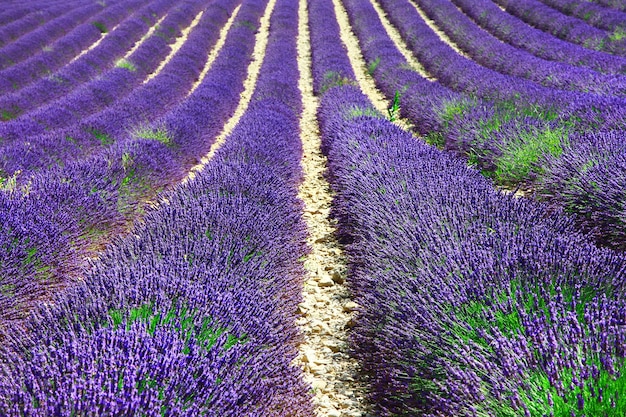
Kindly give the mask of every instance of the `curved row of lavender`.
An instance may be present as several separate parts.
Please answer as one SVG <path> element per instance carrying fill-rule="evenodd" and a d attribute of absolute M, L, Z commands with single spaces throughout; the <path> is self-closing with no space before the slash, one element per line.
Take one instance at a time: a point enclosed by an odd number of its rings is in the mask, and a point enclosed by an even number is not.
<path fill-rule="evenodd" d="M 102 35 L 141 5 L 147 0 L 136 0 L 119 3 L 111 6 L 106 6 L 102 11 L 54 42 L 47 45 L 39 53 L 33 54 L 33 48 L 28 44 L 21 47 L 28 51 L 29 58 L 0 71 L 0 92 L 5 93 L 12 92 L 56 71 L 67 64 L 84 50 L 100 39 Z M 10 112 L 4 114 L 3 119 L 9 119 L 14 116 Z M 72 18 L 68 15 L 68 23 Z"/>
<path fill-rule="evenodd" d="M 618 10 L 625 11 L 626 9 L 626 3 L 622 0 L 594 0 L 596 3 L 601 4 L 607 7 L 613 8 Z"/>
<path fill-rule="evenodd" d="M 0 16 L 2 27 L 0 27 L 0 48 L 8 43 L 14 41 L 23 35 L 36 29 L 50 20 L 72 10 L 73 6 L 74 7 L 83 3 L 79 0 L 74 2 L 55 3 L 41 2 L 25 7 L 7 7 Z"/>
<path fill-rule="evenodd" d="M 582 91 L 597 94 L 619 96 L 623 97 L 626 93 L 625 89 L 626 77 L 622 75 L 615 75 L 601 74 L 590 69 L 577 67 L 562 63 L 542 59 L 499 40 L 478 26 L 464 14 L 449 0 L 415 0 L 426 14 L 465 52 L 477 63 L 498 72 L 529 80 L 544 86 L 567 90 Z"/>
<path fill-rule="evenodd" d="M 171 109 L 163 119 L 147 129 L 143 136 L 129 136 L 84 160 L 67 162 L 63 167 L 57 167 L 32 176 L 30 183 L 19 185 L 9 179 L 5 182 L 0 197 L 0 262 L 4 268 L 0 286 L 0 327 L 24 317 L 30 309 L 59 289 L 79 280 L 86 256 L 93 256 L 114 236 L 127 232 L 129 227 L 144 211 L 147 203 L 160 190 L 180 181 L 188 170 L 206 153 L 225 122 L 233 113 L 239 101 L 254 45 L 254 35 L 265 6 L 266 0 L 254 0 L 243 4 L 227 37 L 224 47 L 201 84 L 187 99 Z M 206 13 L 215 16 L 216 21 L 225 22 L 236 0 L 216 0 L 209 4 Z"/>
<path fill-rule="evenodd" d="M 527 24 L 520 19 L 505 12 L 490 0 L 451 0 L 458 7 L 479 25 L 490 33 L 509 45 L 526 50 L 539 57 L 547 60 L 564 62 L 571 65 L 588 67 L 602 73 L 617 74 L 624 74 L 626 70 L 626 58 L 590 49 L 564 41 L 550 34 L 546 33 Z"/>
<path fill-rule="evenodd" d="M 345 79 L 324 90 L 319 115 L 324 151 L 328 156 L 330 181 L 337 195 L 334 210 L 348 255 L 350 285 L 361 310 L 352 338 L 353 349 L 369 379 L 376 416 L 471 416 L 482 415 L 513 416 L 561 416 L 622 415 L 626 410 L 626 401 L 620 393 L 624 381 L 626 330 L 625 258 L 608 250 L 597 249 L 575 230 L 571 219 L 544 206 L 495 192 L 491 183 L 466 164 L 420 142 L 376 113 L 366 97 L 353 85 L 354 79 Z M 331 48 L 318 33 L 329 34 L 334 30 L 332 8 L 316 7 L 311 22 L 314 74 L 349 74 L 347 61 L 316 59 L 316 52 Z"/>
<path fill-rule="evenodd" d="M 76 123 L 83 118 L 114 104 L 127 96 L 146 79 L 149 74 L 156 70 L 161 62 L 169 53 L 172 45 L 185 27 L 189 26 L 195 16 L 207 4 L 201 0 L 187 0 L 171 6 L 176 9 L 166 15 L 153 35 L 143 40 L 128 58 L 114 62 L 106 62 L 103 67 L 95 68 L 95 73 L 68 91 L 61 90 L 54 99 L 25 114 L 0 125 L 0 132 L 7 142 L 59 129 Z M 46 84 L 34 86 L 39 90 L 46 88 Z M 145 34 L 140 32 L 134 36 L 141 36 Z M 149 28 L 144 24 L 145 31 Z M 106 46 L 113 46 L 110 42 Z"/>
<path fill-rule="evenodd" d="M 545 4 L 565 14 L 574 16 L 588 22 L 592 25 L 604 30 L 611 31 L 615 33 L 621 32 L 623 37 L 626 33 L 626 13 L 618 10 L 614 10 L 585 0 L 540 0 Z"/>
<path fill-rule="evenodd" d="M 567 41 L 592 49 L 615 53 L 624 56 L 626 55 L 626 40 L 590 25 L 586 22 L 574 17 L 568 16 L 544 4 L 538 0 L 492 0 L 505 9 L 507 13 L 510 13 L 531 25 Z"/>
<path fill-rule="evenodd" d="M 6 45 L 0 49 L 0 74 L 4 74 L 17 64 L 32 57 L 33 52 L 39 50 L 36 54 L 42 54 L 46 52 L 44 49 L 57 39 L 63 36 L 75 27 L 81 24 L 104 10 L 102 6 L 96 3 L 88 3 L 84 2 L 79 6 L 46 23 L 37 29 L 16 40 Z M 10 91 L 6 87 L 5 82 L 3 82 L 1 92 Z M 13 88 L 10 83 L 9 88 Z"/>
<path fill-rule="evenodd" d="M 591 170 L 576 171 L 576 163 L 567 163 L 573 156 L 569 143 L 588 141 L 589 133 L 573 134 L 576 128 L 584 132 L 593 129 L 593 124 L 570 117 L 557 106 L 546 109 L 524 100 L 515 99 L 513 91 L 506 93 L 507 97 L 491 102 L 450 91 L 438 82 L 429 82 L 413 71 L 388 37 L 371 5 L 365 2 L 347 1 L 346 6 L 361 47 L 373 75 L 380 88 L 390 99 L 399 92 L 400 113 L 414 122 L 416 129 L 430 141 L 466 156 L 476 165 L 499 183 L 536 187 L 539 195 L 577 215 L 580 226 L 585 230 L 593 230 L 599 243 L 623 249 L 626 230 L 622 203 L 626 197 L 623 186 L 614 187 L 626 182 L 621 163 L 622 155 L 604 152 L 605 172 L 613 173 L 599 183 Z M 471 90 L 477 86 L 485 92 L 493 78 L 481 79 L 471 75 L 473 62 L 460 57 L 442 42 L 426 26 L 412 6 L 405 2 L 403 7 L 396 1 L 381 0 L 382 6 L 427 67 L 437 69 L 436 75 L 445 77 L 443 84 L 460 79 L 464 90 Z M 563 182 L 559 178 L 589 176 L 588 182 L 597 187 L 585 187 L 584 192 L 576 182 Z M 571 202 L 574 196 L 588 192 L 594 193 L 587 206 Z M 594 152 L 576 156 L 577 164 L 586 158 L 587 167 L 598 164 Z M 513 79 L 500 76 L 500 80 L 512 89 L 517 87 Z M 553 94 L 552 90 L 539 88 L 531 92 L 541 101 L 540 93 Z M 591 121 L 597 109 L 592 106 L 588 108 Z M 455 78 L 450 66 L 458 71 L 459 77 Z M 586 104 L 573 102 L 582 109 Z M 610 201 L 600 202 L 610 196 Z M 591 218 L 589 212 L 595 213 Z"/>
<path fill-rule="evenodd" d="M 208 54 L 217 41 L 220 29 L 225 23 L 223 10 L 214 8 L 213 14 L 203 15 L 186 42 L 156 77 L 145 83 L 146 77 L 157 68 L 170 51 L 170 44 L 175 41 L 175 36 L 159 36 L 170 31 L 174 33 L 187 26 L 206 4 L 206 0 L 193 0 L 179 5 L 162 23 L 162 30 L 142 44 L 127 60 L 134 68 L 118 67 L 60 99 L 41 108 L 32 113 L 0 127 L 0 132 L 15 140 L 0 147 L 0 169 L 10 175 L 19 170 L 22 177 L 31 171 L 42 169 L 75 159 L 85 158 L 129 136 L 146 134 L 154 120 L 183 100 L 202 71 Z M 231 1 L 228 11 L 232 11 L 235 6 Z M 74 146 L 68 144 L 68 136 Z"/>
<path fill-rule="evenodd" d="M 422 19 L 409 0 L 401 0 L 397 1 L 383 0 L 381 4 L 409 47 L 428 72 L 435 76 L 440 83 L 453 90 L 484 99 L 509 102 L 518 107 L 533 107 L 543 112 L 554 112 L 563 119 L 576 124 L 577 129 L 615 129 L 623 126 L 626 115 L 625 99 L 620 97 L 601 96 L 584 92 L 566 91 L 545 87 L 525 79 L 504 74 L 484 67 L 460 55 L 444 42 L 437 35 Z"/>
<path fill-rule="evenodd" d="M 38 416 L 61 415 L 102 416 L 109 415 L 220 416 L 314 416 L 309 390 L 301 377 L 301 370 L 291 364 L 297 353 L 296 344 L 300 337 L 294 323 L 305 271 L 298 260 L 305 252 L 306 227 L 301 218 L 302 204 L 297 196 L 297 186 L 301 178 L 298 119 L 301 107 L 297 66 L 297 2 L 278 0 L 272 19 L 268 47 L 251 105 L 221 149 L 195 179 L 167 195 L 168 203 L 148 215 L 135 234 L 111 247 L 81 283 L 28 321 L 28 339 L 5 333 L 0 355 L 0 414 Z"/>
<path fill-rule="evenodd" d="M 102 72 L 114 64 L 125 55 L 172 6 L 176 0 L 157 0 L 145 5 L 122 22 L 113 31 L 108 31 L 103 39 L 96 47 L 62 67 L 52 75 L 40 78 L 17 91 L 6 94 L 0 97 L 0 112 L 4 115 L 4 119 L 15 119 L 32 111 L 53 100 L 58 99 L 76 89 L 85 83 L 99 76 L 103 76 Z M 5 130 L 3 134 L 6 140 L 8 135 Z"/>

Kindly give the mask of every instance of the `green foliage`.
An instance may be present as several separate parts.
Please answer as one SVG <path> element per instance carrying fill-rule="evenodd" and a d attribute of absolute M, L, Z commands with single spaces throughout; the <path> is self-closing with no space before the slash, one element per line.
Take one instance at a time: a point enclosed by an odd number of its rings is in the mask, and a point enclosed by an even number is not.
<path fill-rule="evenodd" d="M 396 121 L 399 116 L 400 108 L 400 102 L 399 104 L 400 95 L 399 91 L 395 90 L 394 96 L 391 107 L 387 109 L 388 113 L 388 117 L 391 122 L 392 122 Z"/>
<path fill-rule="evenodd" d="M 223 350 L 228 350 L 238 344 L 245 344 L 247 340 L 247 335 L 236 336 L 229 332 L 227 328 L 219 326 L 209 317 L 204 317 L 197 321 L 196 317 L 197 311 L 189 310 L 184 306 L 177 308 L 173 307 L 164 314 L 156 311 L 152 303 L 147 303 L 138 307 L 125 310 L 113 309 L 109 310 L 110 324 L 115 330 L 123 326 L 128 331 L 134 323 L 141 323 L 145 325 L 149 334 L 153 336 L 158 329 L 175 332 L 186 342 L 182 352 L 187 354 L 191 343 L 208 351 L 216 344 L 219 337 L 226 333 L 227 339 L 223 346 Z"/>
<path fill-rule="evenodd" d="M 461 117 L 471 108 L 476 104 L 474 100 L 468 99 L 460 99 L 458 100 L 452 100 L 444 101 L 439 109 L 438 113 L 443 123 L 444 127 L 448 127 L 451 122 L 457 117 Z"/>
<path fill-rule="evenodd" d="M 373 75 L 373 74 L 378 67 L 380 63 L 380 59 L 378 56 L 375 60 L 368 63 L 367 70 L 369 75 Z"/>
<path fill-rule="evenodd" d="M 440 132 L 435 131 L 431 131 L 426 136 L 425 134 L 424 139 L 427 143 L 440 149 L 442 149 L 445 147 L 446 141 L 444 134 Z"/>
<path fill-rule="evenodd" d="M 92 23 L 102 34 L 107 33 L 107 29 L 105 25 L 101 22 L 96 21 Z"/>
<path fill-rule="evenodd" d="M 94 137 L 100 141 L 103 146 L 109 145 L 113 143 L 113 138 L 112 138 L 105 133 L 97 129 L 92 129 L 90 132 Z"/>
<path fill-rule="evenodd" d="M 2 110 L 1 112 L 0 110 L 0 120 L 3 121 L 9 121 L 15 119 L 17 116 L 17 112 L 13 111 L 6 110 Z"/>
<path fill-rule="evenodd" d="M 17 170 L 14 174 L 9 177 L 4 176 L 2 172 L 0 172 L 0 191 L 4 191 L 13 192 L 16 190 L 17 186 L 17 177 L 20 172 Z"/>
<path fill-rule="evenodd" d="M 126 69 L 132 72 L 136 72 L 136 67 L 133 63 L 126 59 L 121 59 L 116 62 L 116 67 Z"/>
<path fill-rule="evenodd" d="M 539 371 L 535 372 L 528 376 L 529 385 L 534 388 L 536 395 L 532 397 L 523 399 L 525 404 L 531 404 L 540 400 L 544 403 L 548 403 L 548 395 L 554 404 L 550 410 L 554 417 L 587 417 L 596 416 L 619 417 L 626 415 L 626 396 L 622 394 L 626 393 L 626 365 L 622 359 L 618 367 L 618 372 L 611 374 L 600 365 L 599 360 L 587 358 L 586 363 L 596 363 L 600 369 L 598 377 L 591 382 L 581 385 L 573 382 L 583 380 L 582 375 L 574 375 L 573 369 L 565 369 L 558 374 L 565 390 L 564 395 L 560 395 L 558 390 L 551 385 L 546 374 Z M 542 417 L 547 414 L 531 413 L 533 417 Z M 602 401 L 598 400 L 598 391 L 602 389 Z M 579 395 L 582 399 L 582 408 L 579 408 Z M 592 386 L 594 391 L 590 390 Z"/>
<path fill-rule="evenodd" d="M 502 154 L 496 161 L 495 178 L 502 183 L 514 183 L 527 180 L 532 169 L 541 172 L 541 168 L 535 165 L 542 155 L 550 154 L 554 156 L 560 156 L 563 150 L 563 145 L 567 142 L 568 134 L 566 130 L 562 128 L 549 129 L 548 127 L 540 131 L 521 132 L 519 137 L 501 145 Z"/>
<path fill-rule="evenodd" d="M 324 80 L 320 90 L 322 94 L 331 88 L 337 86 L 350 85 L 354 85 L 354 81 L 346 77 L 340 76 L 342 75 L 335 71 L 328 71 L 324 73 Z"/>
<path fill-rule="evenodd" d="M 362 107 L 350 107 L 347 111 L 344 117 L 345 120 L 351 120 L 363 116 L 378 118 L 384 118 L 377 110 L 372 107 L 360 108 Z"/>
<path fill-rule="evenodd" d="M 9 298 L 14 296 L 15 294 L 16 285 L 14 284 L 4 284 L 0 286 L 0 293 L 4 296 Z"/>
<path fill-rule="evenodd" d="M 248 20 L 241 20 L 236 23 L 235 26 L 246 27 L 250 29 L 251 31 L 255 32 L 258 30 L 257 29 L 256 25 L 252 22 Z"/>
<path fill-rule="evenodd" d="M 167 146 L 172 146 L 172 138 L 164 127 L 160 128 L 153 129 L 148 127 L 138 127 L 131 131 L 131 135 L 136 138 L 139 138 L 156 140 L 162 143 Z"/>
<path fill-rule="evenodd" d="M 622 27 L 616 27 L 614 31 L 610 34 L 609 39 L 612 41 L 619 41 L 626 37 L 626 30 Z"/>

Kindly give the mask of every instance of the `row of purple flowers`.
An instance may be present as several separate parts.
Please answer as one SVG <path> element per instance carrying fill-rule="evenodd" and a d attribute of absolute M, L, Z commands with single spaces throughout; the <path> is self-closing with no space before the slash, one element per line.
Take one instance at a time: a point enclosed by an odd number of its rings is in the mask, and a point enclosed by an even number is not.
<path fill-rule="evenodd" d="M 250 106 L 222 148 L 194 179 L 167 194 L 167 203 L 150 213 L 130 237 L 116 241 L 93 266 L 84 281 L 39 310 L 26 322 L 28 338 L 5 333 L 0 355 L 0 414 L 39 416 L 57 415 L 272 416 L 314 416 L 309 390 L 302 380 L 300 369 L 292 365 L 300 336 L 294 324 L 297 305 L 301 298 L 303 269 L 299 259 L 306 251 L 306 229 L 301 216 L 302 204 L 297 197 L 297 185 L 301 179 L 298 119 L 301 109 L 297 64 L 297 2 L 278 0 L 271 18 L 270 36 L 260 76 Z M 235 32 L 259 24 L 250 11 L 262 9 L 267 1 L 243 1 Z"/>

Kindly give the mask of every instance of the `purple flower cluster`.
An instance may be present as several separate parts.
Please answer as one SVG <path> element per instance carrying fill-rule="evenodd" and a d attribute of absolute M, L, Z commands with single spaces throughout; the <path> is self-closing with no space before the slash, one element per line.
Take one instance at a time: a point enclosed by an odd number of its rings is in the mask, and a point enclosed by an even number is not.
<path fill-rule="evenodd" d="M 570 144 L 559 157 L 548 157 L 543 161 L 545 172 L 538 184 L 538 193 L 542 198 L 556 203 L 570 212 L 578 214 L 578 219 L 584 229 L 593 232 L 602 244 L 620 249 L 626 249 L 626 213 L 624 205 L 626 198 L 626 179 L 623 175 L 626 171 L 626 148 L 623 131 L 590 133 L 572 139 Z"/>
<path fill-rule="evenodd" d="M 353 348 L 372 384 L 372 397 L 380 415 L 472 416 L 477 415 L 554 415 L 569 408 L 575 416 L 620 414 L 626 409 L 618 388 L 623 384 L 626 346 L 624 281 L 626 259 L 606 250 L 598 250 L 577 233 L 570 219 L 536 204 L 497 193 L 487 180 L 458 160 L 427 147 L 384 120 L 369 116 L 354 118 L 343 110 L 348 102 L 361 107 L 369 105 L 351 86 L 332 90 L 322 99 L 323 138 L 329 159 L 331 181 L 337 193 L 336 209 L 343 241 L 348 243 L 351 285 L 361 312 L 353 334 Z"/>
<path fill-rule="evenodd" d="M 605 6 L 619 10 L 624 11 L 626 10 L 626 3 L 622 0 L 595 0 L 596 2 Z"/>
<path fill-rule="evenodd" d="M 427 15 L 434 20 L 438 27 L 445 31 L 451 39 L 477 63 L 500 73 L 530 80 L 541 85 L 562 89 L 589 92 L 597 94 L 620 96 L 626 96 L 626 77 L 622 76 L 600 74 L 595 71 L 566 64 L 542 59 L 501 41 L 479 27 L 448 0 L 416 0 Z"/>
<path fill-rule="evenodd" d="M 531 25 L 567 41 L 581 45 L 587 48 L 606 51 L 622 55 L 626 55 L 626 42 L 620 39 L 615 38 L 611 39 L 607 32 L 594 27 L 583 21 L 574 17 L 566 15 L 546 5 L 538 0 L 494 0 L 496 3 L 505 8 L 506 12 L 511 14 Z"/>
<path fill-rule="evenodd" d="M 196 33 L 159 75 L 144 86 L 141 82 L 153 71 L 167 55 L 181 27 L 188 26 L 207 1 L 197 0 L 183 3 L 161 23 L 160 31 L 142 44 L 127 60 L 133 64 L 133 71 L 123 67 L 116 67 L 92 81 L 83 85 L 57 100 L 13 121 L 0 125 L 0 134 L 9 140 L 0 150 L 0 169 L 10 174 L 18 170 L 24 172 L 56 165 L 67 160 L 85 156 L 128 135 L 132 128 L 145 127 L 161 113 L 169 109 L 184 97 L 201 70 L 211 46 L 216 42 L 220 26 L 224 24 L 227 17 L 223 10 L 219 9 L 207 14 L 200 27 L 202 34 Z M 78 144 L 79 151 L 67 146 L 68 137 Z M 28 155 L 17 159 L 15 155 Z"/>
<path fill-rule="evenodd" d="M 213 160 L 191 181 L 167 194 L 167 203 L 146 216 L 145 221 L 127 238 L 118 240 L 92 267 L 85 280 L 41 308 L 26 322 L 27 338 L 4 331 L 0 357 L 0 414 L 40 416 L 56 415 L 275 416 L 314 416 L 310 393 L 302 380 L 300 369 L 292 365 L 299 337 L 294 322 L 304 271 L 298 259 L 305 253 L 306 228 L 301 217 L 302 204 L 297 197 L 301 152 L 298 124 L 300 101 L 296 55 L 297 2 L 278 0 L 272 17 L 268 47 L 251 105 Z"/>
<path fill-rule="evenodd" d="M 594 126 L 593 120 L 601 113 L 592 105 L 587 111 L 589 122 L 581 122 L 581 118 L 564 119 L 560 106 L 541 108 L 523 101 L 508 100 L 484 101 L 449 91 L 438 82 L 428 82 L 411 69 L 386 34 L 371 4 L 347 0 L 346 5 L 365 57 L 370 64 L 375 63 L 372 73 L 378 85 L 389 98 L 393 97 L 396 91 L 400 92 L 400 113 L 414 122 L 416 129 L 430 141 L 468 157 L 470 161 L 499 182 L 508 185 L 530 184 L 533 189 L 539 181 L 543 190 L 539 195 L 577 215 L 584 229 L 590 230 L 589 212 L 594 212 L 594 221 L 605 226 L 591 229 L 600 243 L 615 246 L 623 245 L 619 237 L 625 228 L 617 219 L 622 215 L 617 205 L 601 203 L 603 192 L 599 187 L 585 191 L 598 194 L 590 199 L 587 206 L 573 205 L 562 191 L 562 186 L 555 176 L 548 175 L 544 178 L 544 172 L 550 169 L 544 159 L 558 160 L 569 142 L 575 142 L 580 135 L 572 132 L 585 132 Z M 398 2 L 382 0 L 382 5 L 410 42 L 421 42 L 419 51 L 423 57 L 449 57 L 450 61 L 456 57 L 458 63 L 467 63 L 466 69 L 472 64 L 444 46 L 434 35 L 428 40 L 425 24 L 411 18 L 411 12 L 416 13 L 412 6 L 400 7 Z M 611 164 L 606 167 L 612 170 L 611 179 L 622 177 L 619 165 Z M 480 83 L 486 89 L 490 78 L 484 78 L 484 83 L 476 77 L 472 82 Z M 466 77 L 468 72 L 460 73 L 460 77 Z M 444 69 L 436 74 L 443 75 Z"/>
<path fill-rule="evenodd" d="M 588 22 L 592 25 L 604 30 L 610 31 L 614 31 L 619 29 L 626 30 L 626 14 L 620 11 L 607 8 L 589 1 L 579 0 L 540 0 L 545 4 L 555 9 L 568 15 L 574 16 Z"/>
<path fill-rule="evenodd" d="M 78 0 L 73 2 L 68 2 L 62 5 L 57 3 L 53 4 L 46 2 L 41 2 L 25 7 L 7 7 L 0 16 L 0 20 L 3 24 L 0 28 L 0 48 L 31 31 L 64 13 L 68 12 L 82 4 L 82 0 Z"/>
<path fill-rule="evenodd" d="M 258 0 L 243 4 L 221 52 L 203 82 L 189 98 L 171 110 L 171 117 L 149 128 L 165 128 L 163 140 L 127 136 L 85 159 L 66 161 L 63 166 L 36 173 L 22 181 L 11 176 L 3 180 L 3 188 L 15 191 L 0 193 L 2 224 L 0 261 L 3 266 L 3 280 L 0 286 L 0 327 L 8 320 L 20 319 L 31 307 L 47 297 L 53 291 L 68 284 L 77 278 L 85 256 L 91 256 L 114 236 L 127 230 L 129 224 L 141 214 L 147 201 L 153 198 L 156 192 L 182 179 L 185 172 L 205 154 L 219 131 L 237 105 L 252 52 L 254 35 L 266 1 Z M 206 14 L 222 22 L 228 20 L 226 11 L 234 8 L 235 0 L 220 0 L 209 4 Z M 80 144 L 67 139 L 65 153 L 80 152 Z M 176 114 L 181 115 L 183 108 L 186 113 L 178 119 L 172 118 Z"/>
<path fill-rule="evenodd" d="M 57 99 L 69 93 L 84 83 L 99 76 L 110 67 L 129 50 L 168 9 L 175 2 L 172 0 L 161 0 L 151 2 L 138 10 L 131 16 L 123 21 L 113 30 L 114 24 L 102 23 L 112 31 L 107 33 L 98 46 L 80 57 L 64 66 L 49 76 L 40 77 L 34 82 L 0 97 L 0 110 L 4 115 L 4 119 L 13 119 L 29 112 L 52 100 Z M 96 28 L 92 25 L 85 24 L 81 30 Z M 28 74 L 19 77 L 19 85 L 23 85 L 23 81 Z M 75 54 L 70 56 L 75 59 Z M 73 42 L 70 36 L 69 41 Z"/>
<path fill-rule="evenodd" d="M 54 72 L 65 65 L 100 38 L 103 31 L 110 30 L 135 9 L 139 7 L 146 0 L 134 0 L 109 6 L 56 41 L 47 45 L 41 52 L 33 55 L 29 58 L 0 72 L 1 81 L 0 86 L 0 92 L 11 92 Z M 31 46 L 22 46 L 33 51 Z M 12 118 L 16 116 L 9 113 Z"/>
<path fill-rule="evenodd" d="M 6 45 L 0 49 L 0 73 L 2 81 L 0 92 L 4 93 L 8 91 L 13 87 L 11 83 L 7 83 L 6 78 L 13 75 L 9 68 L 24 60 L 32 59 L 34 50 L 36 56 L 47 52 L 42 48 L 52 44 L 56 40 L 66 34 L 75 27 L 80 25 L 93 16 L 102 11 L 102 6 L 95 3 L 83 3 L 79 6 L 48 22 L 37 29 L 16 40 Z M 92 39 L 98 38 L 96 34 Z"/>
<path fill-rule="evenodd" d="M 465 13 L 482 27 L 503 41 L 515 47 L 524 49 L 542 58 L 553 61 L 560 61 L 571 65 L 588 67 L 603 73 L 618 74 L 626 72 L 626 59 L 615 55 L 591 50 L 578 45 L 571 44 L 533 27 L 502 10 L 490 0 L 452 0 Z"/>

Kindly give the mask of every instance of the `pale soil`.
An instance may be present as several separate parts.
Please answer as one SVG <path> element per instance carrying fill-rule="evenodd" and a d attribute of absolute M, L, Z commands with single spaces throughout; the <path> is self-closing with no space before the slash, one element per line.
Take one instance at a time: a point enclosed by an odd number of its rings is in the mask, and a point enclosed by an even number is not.
<path fill-rule="evenodd" d="M 340 28 L 340 36 L 342 43 L 346 46 L 349 59 L 360 88 L 373 104 L 376 109 L 384 116 L 388 116 L 388 110 L 392 104 L 376 86 L 374 80 L 368 72 L 367 64 L 361 52 L 357 37 L 352 31 L 347 12 L 339 0 L 333 0 L 336 17 Z M 411 131 L 412 124 L 409 120 L 402 118 L 398 118 L 394 123 L 406 130 Z"/>
<path fill-rule="evenodd" d="M 409 0 L 409 2 L 415 9 L 419 14 L 425 23 L 437 34 L 440 39 L 454 50 L 459 54 L 468 59 L 472 59 L 468 55 L 463 52 L 444 32 L 437 27 L 434 21 L 428 18 L 428 17 L 415 2 L 414 0 Z"/>
<path fill-rule="evenodd" d="M 299 198 L 305 203 L 304 218 L 309 232 L 307 240 L 310 252 L 304 261 L 304 267 L 308 271 L 297 322 L 305 337 L 295 364 L 302 367 L 305 379 L 313 389 L 317 415 L 321 417 L 362 416 L 366 413 L 366 388 L 357 376 L 359 368 L 357 361 L 348 354 L 348 330 L 355 317 L 357 305 L 351 301 L 349 291 L 345 283 L 347 268 L 345 255 L 335 236 L 336 223 L 329 216 L 333 196 L 329 185 L 324 177 L 327 161 L 321 150 L 320 134 L 316 114 L 319 102 L 313 93 L 307 7 L 306 0 L 299 0 L 298 64 L 300 75 L 299 85 L 304 107 L 300 124 L 303 153 L 301 164 L 304 174 L 304 179 L 299 190 Z"/>
<path fill-rule="evenodd" d="M 187 40 L 190 32 L 196 27 L 200 20 L 204 12 L 205 11 L 200 11 L 196 16 L 189 26 L 181 31 L 181 35 L 176 40 L 170 47 L 171 49 L 168 55 L 159 65 L 143 82 L 145 84 L 153 78 L 157 76 L 160 72 L 171 60 L 174 56 Z"/>
<path fill-rule="evenodd" d="M 217 151 L 223 144 L 226 138 L 233 130 L 247 109 L 253 94 L 263 61 L 269 37 L 269 32 L 270 18 L 277 0 L 270 0 L 265 10 L 260 22 L 260 27 L 255 37 L 255 44 L 252 56 L 252 60 L 248 67 L 248 75 L 244 83 L 244 90 L 240 96 L 240 101 L 234 113 L 224 126 L 222 131 L 215 140 L 209 151 L 201 160 L 198 164 L 192 167 L 186 178 L 182 182 L 183 184 L 194 178 L 197 172 L 203 169 L 206 164 L 210 161 Z"/>
<path fill-rule="evenodd" d="M 116 30 L 119 25 L 119 24 L 115 26 L 110 30 L 105 33 L 101 33 L 100 38 L 95 42 L 87 48 L 83 49 L 78 55 L 73 58 L 72 59 L 69 63 L 72 63 L 84 55 L 98 46 L 105 38 L 107 36 Z"/>
<path fill-rule="evenodd" d="M 155 31 L 159 26 L 162 21 L 167 17 L 167 14 L 166 14 L 158 20 L 153 26 L 149 28 L 147 32 L 140 40 L 136 42 L 130 50 L 126 53 L 122 59 L 126 60 L 140 47 L 143 42 L 151 36 L 152 36 Z"/>
<path fill-rule="evenodd" d="M 397 48 L 409 64 L 412 69 L 420 74 L 421 76 L 430 81 L 436 81 L 436 79 L 433 75 L 429 74 L 419 61 L 415 57 L 402 38 L 400 33 L 390 22 L 385 12 L 376 0 L 371 0 L 371 3 L 376 11 L 383 26 L 387 34 L 391 39 Z"/>
<path fill-rule="evenodd" d="M 235 19 L 238 14 L 241 5 L 238 5 L 235 9 L 230 17 L 224 26 L 220 31 L 219 38 L 210 53 L 208 57 L 204 67 L 199 76 L 188 93 L 188 96 L 193 93 L 202 82 L 210 69 L 212 67 L 213 63 L 221 51 L 224 45 L 229 31 Z"/>

